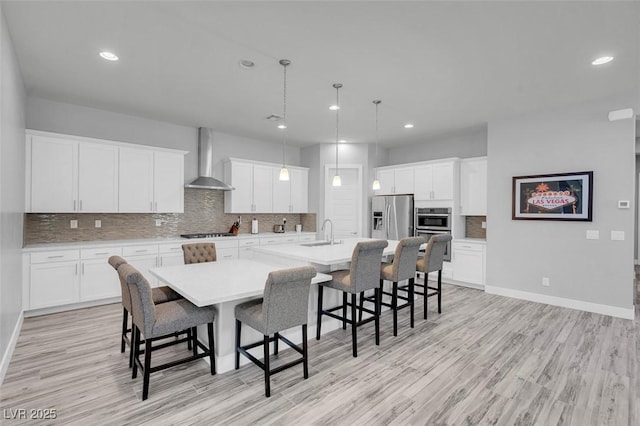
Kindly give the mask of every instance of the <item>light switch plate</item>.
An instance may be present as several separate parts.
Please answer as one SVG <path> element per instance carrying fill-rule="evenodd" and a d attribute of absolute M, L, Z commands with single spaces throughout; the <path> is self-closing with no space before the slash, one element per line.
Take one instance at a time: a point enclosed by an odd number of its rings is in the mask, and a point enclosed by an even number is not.
<path fill-rule="evenodd" d="M 162 224 L 162 220 L 159 219 L 155 221 L 155 223 L 156 227 L 160 227 Z"/>
<path fill-rule="evenodd" d="M 628 200 L 618 200 L 618 208 L 621 209 L 629 209 L 630 207 L 630 201 Z"/>
<path fill-rule="evenodd" d="M 70 228 L 73 229 L 77 229 L 78 227 L 78 220 L 70 220 Z"/>
<path fill-rule="evenodd" d="M 625 232 L 623 231 L 613 231 L 612 229 L 611 234 L 611 240 L 614 240 L 621 241 L 625 240 Z"/>
<path fill-rule="evenodd" d="M 594 240 L 598 240 L 599 238 L 599 231 L 597 230 L 587 230 L 586 233 L 586 239 Z"/>
<path fill-rule="evenodd" d="M 95 228 L 101 228 L 101 220 L 95 220 Z"/>

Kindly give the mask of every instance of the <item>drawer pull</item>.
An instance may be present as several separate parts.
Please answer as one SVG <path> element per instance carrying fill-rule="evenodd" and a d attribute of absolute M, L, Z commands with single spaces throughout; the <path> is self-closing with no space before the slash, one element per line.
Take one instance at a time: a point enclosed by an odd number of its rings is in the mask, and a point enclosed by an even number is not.
<path fill-rule="evenodd" d="M 65 256 L 63 255 L 57 255 L 53 256 L 48 256 L 46 257 L 50 259 L 57 258 L 62 258 Z"/>
<path fill-rule="evenodd" d="M 173 247 L 169 250 L 181 250 L 181 247 Z"/>
<path fill-rule="evenodd" d="M 231 258 L 234 256 L 232 255 L 227 255 L 223 256 L 223 258 Z"/>
<path fill-rule="evenodd" d="M 137 250 L 134 252 L 138 253 L 145 252 L 149 251 L 145 249 L 143 250 Z"/>
<path fill-rule="evenodd" d="M 106 255 L 110 253 L 107 252 L 102 252 L 98 253 L 95 253 L 95 255 Z"/>

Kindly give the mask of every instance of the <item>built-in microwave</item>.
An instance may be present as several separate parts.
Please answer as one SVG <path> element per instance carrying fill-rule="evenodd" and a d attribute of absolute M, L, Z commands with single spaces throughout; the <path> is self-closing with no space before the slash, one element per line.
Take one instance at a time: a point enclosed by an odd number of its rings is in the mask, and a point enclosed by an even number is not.
<path fill-rule="evenodd" d="M 416 230 L 432 230 L 451 231 L 451 208 L 416 208 L 414 216 L 414 224 Z"/>

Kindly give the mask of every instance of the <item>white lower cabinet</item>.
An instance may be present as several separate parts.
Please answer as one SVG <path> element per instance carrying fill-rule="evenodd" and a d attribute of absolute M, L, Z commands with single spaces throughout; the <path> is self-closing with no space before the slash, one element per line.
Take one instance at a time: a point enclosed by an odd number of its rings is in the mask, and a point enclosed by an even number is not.
<path fill-rule="evenodd" d="M 76 304 L 105 300 L 111 302 L 113 298 L 122 296 L 117 272 L 108 263 L 109 256 L 120 255 L 142 273 L 152 287 L 158 287 L 159 281 L 149 272 L 151 268 L 184 265 L 182 246 L 186 241 L 175 242 L 158 244 L 134 244 L 121 247 L 100 247 L 92 246 L 69 249 L 45 251 L 25 251 L 24 257 L 24 307 L 25 311 L 62 307 L 56 310 L 71 308 Z M 212 240 L 199 240 L 194 242 L 212 242 L 216 245 L 217 261 L 240 258 L 249 259 L 253 257 L 252 247 L 268 244 L 292 244 L 303 241 L 312 241 L 316 239 L 315 233 L 297 234 L 290 233 L 250 238 L 235 238 Z"/>
<path fill-rule="evenodd" d="M 485 251 L 485 244 L 479 243 L 456 241 L 452 241 L 452 259 L 453 273 L 452 278 L 456 281 L 480 285 L 484 285 Z"/>
<path fill-rule="evenodd" d="M 73 303 L 78 301 L 79 283 L 79 265 L 77 261 L 61 261 L 56 262 L 36 264 L 32 264 L 30 270 L 30 309 L 36 309 Z"/>

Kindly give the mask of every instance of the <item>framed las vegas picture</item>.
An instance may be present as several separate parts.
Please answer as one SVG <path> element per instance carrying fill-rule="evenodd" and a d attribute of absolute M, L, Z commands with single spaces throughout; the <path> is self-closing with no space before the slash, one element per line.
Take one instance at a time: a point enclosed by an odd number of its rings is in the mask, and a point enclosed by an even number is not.
<path fill-rule="evenodd" d="M 541 220 L 559 220 L 592 221 L 593 171 L 584 172 L 564 173 L 513 177 L 513 200 L 512 219 Z"/>

